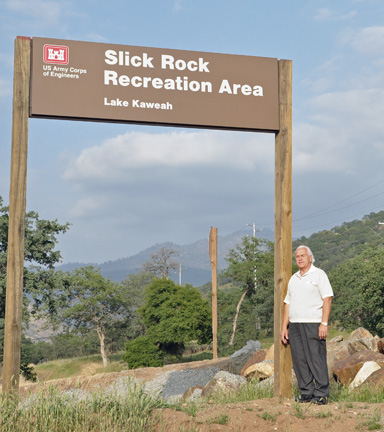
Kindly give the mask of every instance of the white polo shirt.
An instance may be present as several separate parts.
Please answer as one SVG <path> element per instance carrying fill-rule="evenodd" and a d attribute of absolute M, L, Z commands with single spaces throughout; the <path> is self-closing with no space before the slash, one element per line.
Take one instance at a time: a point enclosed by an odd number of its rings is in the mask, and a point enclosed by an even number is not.
<path fill-rule="evenodd" d="M 302 276 L 300 276 L 300 270 L 292 276 L 289 282 L 286 296 L 283 302 L 290 305 L 289 310 L 289 321 L 292 323 L 320 323 L 322 319 L 323 298 L 334 296 L 333 291 L 329 281 L 328 277 L 324 271 L 311 264 L 310 270 Z"/>

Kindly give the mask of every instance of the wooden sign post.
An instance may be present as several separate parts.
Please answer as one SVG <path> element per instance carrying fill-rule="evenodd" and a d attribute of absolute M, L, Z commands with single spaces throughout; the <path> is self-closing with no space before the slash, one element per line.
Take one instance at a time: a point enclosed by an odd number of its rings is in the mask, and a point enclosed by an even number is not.
<path fill-rule="evenodd" d="M 12 147 L 11 156 L 11 178 L 10 189 L 7 273 L 5 328 L 3 366 L 3 391 L 9 393 L 18 389 L 21 351 L 21 332 L 22 322 L 23 288 L 24 248 L 26 200 L 26 189 L 27 167 L 29 106 L 30 64 L 31 39 L 19 37 L 15 41 L 14 76 L 13 103 Z"/>
<path fill-rule="evenodd" d="M 280 333 L 283 315 L 283 304 L 292 270 L 292 62 L 288 60 L 279 60 L 279 96 L 280 118 L 280 129 L 275 138 L 275 234 L 274 257 L 274 390 L 275 396 L 287 398 L 292 397 L 292 363 L 289 345 L 285 347 L 280 340 Z"/>
<path fill-rule="evenodd" d="M 212 270 L 212 323 L 213 345 L 213 357 L 215 360 L 218 356 L 217 349 L 217 228 L 211 227 L 209 238 L 209 251 Z"/>

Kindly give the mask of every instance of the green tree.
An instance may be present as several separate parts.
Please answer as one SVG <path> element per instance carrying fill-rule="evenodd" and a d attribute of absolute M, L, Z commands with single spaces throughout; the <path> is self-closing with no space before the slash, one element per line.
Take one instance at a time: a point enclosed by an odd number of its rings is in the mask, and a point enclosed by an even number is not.
<path fill-rule="evenodd" d="M 121 284 L 122 297 L 128 300 L 125 305 L 124 317 L 120 320 L 111 322 L 108 328 L 106 341 L 109 352 L 116 352 L 124 350 L 127 340 L 133 339 L 145 334 L 145 326 L 142 317 L 138 311 L 144 305 L 146 288 L 154 278 L 153 274 L 146 272 L 137 272 L 139 273 L 129 274 L 125 280 Z"/>
<path fill-rule="evenodd" d="M 232 329 L 232 333 L 229 339 L 229 345 L 233 345 L 238 323 L 240 313 L 242 305 L 246 297 L 249 297 L 254 306 L 255 326 L 261 321 L 267 334 L 271 333 L 273 329 L 273 306 L 274 266 L 273 243 L 267 240 L 254 237 L 245 236 L 240 243 L 235 248 L 230 250 L 226 258 L 228 266 L 223 273 L 241 287 L 241 294 L 238 300 L 233 320 Z"/>
<path fill-rule="evenodd" d="M 52 305 L 53 294 L 56 280 L 54 269 L 54 265 L 61 261 L 61 255 L 59 251 L 55 249 L 58 241 L 57 236 L 66 232 L 69 227 L 70 223 L 59 224 L 57 220 L 51 221 L 40 219 L 38 213 L 32 211 L 26 213 L 25 228 L 25 261 L 27 265 L 24 269 L 24 309 L 23 320 L 27 323 L 30 312 L 35 313 L 44 302 Z M 8 245 L 8 226 L 9 222 L 8 207 L 4 206 L 2 198 L 0 196 L 0 362 L 2 361 L 3 349 L 5 306 L 6 282 L 7 255 Z M 29 309 L 27 305 L 33 305 Z"/>
<path fill-rule="evenodd" d="M 108 334 L 108 330 L 112 329 L 114 324 L 125 319 L 127 309 L 129 308 L 130 299 L 125 296 L 125 291 L 123 286 L 103 277 L 99 269 L 92 266 L 75 269 L 70 275 L 68 272 L 66 283 L 63 284 L 61 289 L 57 294 L 56 306 L 57 310 L 57 314 L 54 318 L 58 324 L 62 325 L 66 331 L 76 331 L 85 334 L 96 330 L 99 339 L 100 353 L 103 360 L 104 368 L 108 362 L 106 350 L 106 338 Z"/>
<path fill-rule="evenodd" d="M 347 261 L 333 269 L 329 274 L 330 281 L 335 293 L 335 297 L 332 308 L 332 319 L 337 321 L 346 328 L 353 328 L 357 326 L 362 326 L 372 332 L 380 336 L 384 335 L 384 248 L 370 248 L 354 258 Z"/>
<path fill-rule="evenodd" d="M 180 356 L 185 346 L 186 342 L 196 340 L 200 343 L 206 343 L 212 341 L 211 312 L 208 302 L 202 298 L 198 290 L 189 285 L 183 286 L 176 285 L 173 281 L 165 279 L 156 279 L 148 286 L 146 296 L 146 301 L 144 306 L 140 310 L 146 329 L 146 336 L 164 352 Z"/>

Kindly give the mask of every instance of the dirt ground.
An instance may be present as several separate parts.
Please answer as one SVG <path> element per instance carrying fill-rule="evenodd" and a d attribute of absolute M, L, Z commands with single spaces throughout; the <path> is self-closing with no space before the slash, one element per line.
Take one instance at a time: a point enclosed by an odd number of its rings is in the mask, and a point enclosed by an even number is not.
<path fill-rule="evenodd" d="M 209 405 L 198 410 L 194 417 L 184 412 L 167 409 L 161 410 L 157 413 L 159 421 L 155 432 L 185 432 L 189 431 L 200 432 L 228 431 L 265 432 L 273 431 L 290 432 L 327 431 L 331 432 L 352 431 L 384 431 L 384 404 L 344 403 L 331 403 L 325 406 L 318 406 L 311 404 L 297 404 L 290 400 L 280 401 L 276 398 L 257 400 L 250 402 L 221 405 Z"/>
<path fill-rule="evenodd" d="M 294 432 L 316 432 L 320 431 L 335 432 L 366 431 L 371 430 L 384 432 L 384 403 L 378 404 L 356 403 L 338 403 L 332 402 L 324 406 L 319 406 L 312 404 L 297 404 L 293 400 L 273 398 L 256 400 L 249 402 L 220 405 L 208 403 L 194 410 L 189 403 L 183 406 L 186 412 L 172 409 L 160 409 L 155 412 L 156 432 L 203 432 L 226 431 L 267 432 L 271 431 Z M 178 370 L 203 367 L 206 363 L 212 364 L 212 361 L 206 361 L 175 365 L 170 365 L 159 368 L 146 368 L 112 373 L 92 375 L 81 373 L 77 377 L 46 382 L 55 385 L 63 390 L 73 388 L 81 388 L 91 390 L 105 387 L 118 378 L 125 376 L 133 376 L 145 381 L 152 380 L 160 374 L 169 370 Z M 42 384 L 20 383 L 20 395 L 24 395 L 41 389 Z"/>

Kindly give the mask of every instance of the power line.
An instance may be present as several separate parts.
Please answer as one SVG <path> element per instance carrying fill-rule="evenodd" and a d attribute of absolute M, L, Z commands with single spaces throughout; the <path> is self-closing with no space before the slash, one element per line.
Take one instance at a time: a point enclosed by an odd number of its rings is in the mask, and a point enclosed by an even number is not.
<path fill-rule="evenodd" d="M 328 214 L 342 210 L 346 208 L 351 207 L 353 206 L 369 200 L 378 196 L 384 194 L 384 192 L 380 192 L 380 193 L 374 195 L 357 202 L 348 205 L 337 209 L 328 211 L 329 212 L 324 211 L 325 209 L 322 211 L 318 211 L 318 212 L 311 215 L 293 220 L 292 222 L 296 222 L 311 217 L 324 216 L 322 215 Z M 331 207 L 326 208 L 328 209 L 329 208 Z"/>
<path fill-rule="evenodd" d="M 342 200 L 327 207 L 323 209 L 313 213 L 303 218 L 302 219 L 307 218 L 314 216 L 340 204 L 361 194 L 384 182 L 384 179 L 352 195 Z M 302 220 L 301 219 L 297 219 L 294 221 L 300 220 Z M 363 201 L 358 202 L 359 203 Z"/>
<path fill-rule="evenodd" d="M 367 212 L 370 212 L 378 209 L 379 208 L 383 209 L 384 205 L 380 205 L 371 209 L 352 216 L 344 217 L 343 220 L 337 219 L 339 220 L 330 221 L 325 224 L 320 225 L 312 227 L 295 230 L 297 232 L 305 231 L 318 228 L 324 227 L 334 223 L 340 223 L 340 222 L 344 223 L 346 218 L 347 219 L 357 217 L 361 217 L 367 214 Z"/>

